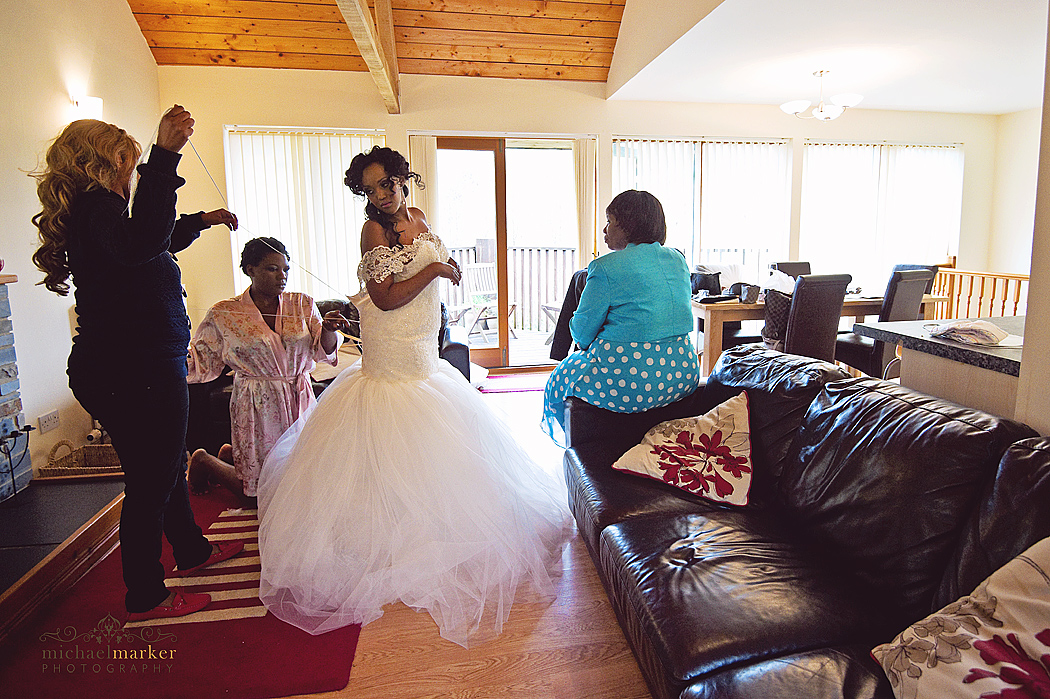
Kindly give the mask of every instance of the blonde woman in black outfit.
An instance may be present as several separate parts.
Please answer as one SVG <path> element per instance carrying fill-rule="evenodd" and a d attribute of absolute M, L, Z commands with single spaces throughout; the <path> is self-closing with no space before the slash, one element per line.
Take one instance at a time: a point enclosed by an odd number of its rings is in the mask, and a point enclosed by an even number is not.
<path fill-rule="evenodd" d="M 192 134 L 193 118 L 178 104 L 164 114 L 148 161 L 138 167 L 139 181 L 129 215 L 129 192 L 141 148 L 123 129 L 97 120 L 79 120 L 68 125 L 47 150 L 45 169 L 35 174 L 42 211 L 33 218 L 42 242 L 32 259 L 45 274 L 44 286 L 61 295 L 68 294 L 70 276 L 74 286 L 79 326 L 68 362 L 69 385 L 78 401 L 109 433 L 125 473 L 125 494 L 120 523 L 121 553 L 129 621 L 182 616 L 203 608 L 210 600 L 209 595 L 169 591 L 164 584 L 165 572 L 160 561 L 162 533 L 172 545 L 179 572 L 183 575 L 237 554 L 244 544 L 210 545 L 193 518 L 186 481 L 185 439 L 188 411 L 186 355 L 190 328 L 181 294 L 181 274 L 172 254 L 185 249 L 205 229 L 218 223 L 236 229 L 236 217 L 225 209 L 175 218 L 176 190 L 186 181 L 176 174 L 180 151 Z"/>

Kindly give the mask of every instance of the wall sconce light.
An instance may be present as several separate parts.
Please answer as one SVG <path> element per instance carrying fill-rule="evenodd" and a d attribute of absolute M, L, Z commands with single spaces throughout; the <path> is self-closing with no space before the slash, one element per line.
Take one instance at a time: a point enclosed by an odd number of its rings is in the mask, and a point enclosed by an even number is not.
<path fill-rule="evenodd" d="M 83 96 L 71 98 L 74 110 L 74 115 L 75 119 L 101 119 L 103 114 L 103 101 L 101 97 Z"/>

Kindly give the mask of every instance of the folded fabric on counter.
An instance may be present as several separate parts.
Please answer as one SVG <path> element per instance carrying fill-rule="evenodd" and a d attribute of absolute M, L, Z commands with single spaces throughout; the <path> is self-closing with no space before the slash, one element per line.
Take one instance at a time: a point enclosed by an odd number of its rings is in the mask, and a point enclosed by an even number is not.
<path fill-rule="evenodd" d="M 979 320 L 957 320 L 933 326 L 925 326 L 933 337 L 949 340 L 965 344 L 980 345 L 999 345 L 1011 335 L 989 321 Z"/>

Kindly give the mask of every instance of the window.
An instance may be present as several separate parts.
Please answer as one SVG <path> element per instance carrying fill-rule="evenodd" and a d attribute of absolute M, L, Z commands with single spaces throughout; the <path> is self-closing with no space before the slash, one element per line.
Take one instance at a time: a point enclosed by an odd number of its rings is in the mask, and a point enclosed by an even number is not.
<path fill-rule="evenodd" d="M 894 263 L 939 264 L 957 249 L 960 225 L 963 169 L 963 150 L 956 145 L 930 146 L 921 145 L 805 143 L 800 236 L 800 259 L 811 261 L 814 273 L 852 273 L 854 284 L 870 295 L 882 295 Z"/>
<path fill-rule="evenodd" d="M 235 278 L 240 279 L 239 259 L 243 246 L 251 238 L 267 236 L 281 240 L 289 251 L 292 261 L 288 287 L 321 299 L 353 295 L 359 288 L 355 272 L 360 258 L 360 232 L 364 222 L 364 203 L 343 184 L 345 172 L 354 156 L 377 145 L 385 145 L 385 136 L 377 133 L 332 130 L 316 131 L 227 126 L 225 130 L 225 152 L 229 206 L 239 216 L 240 228 L 231 235 Z"/>
<path fill-rule="evenodd" d="M 628 189 L 645 189 L 658 197 L 663 205 L 668 228 L 667 245 L 682 250 L 692 263 L 742 264 L 757 282 L 771 262 L 786 259 L 790 228 L 790 149 L 787 141 L 749 141 L 691 140 L 673 141 L 613 139 L 613 194 Z"/>

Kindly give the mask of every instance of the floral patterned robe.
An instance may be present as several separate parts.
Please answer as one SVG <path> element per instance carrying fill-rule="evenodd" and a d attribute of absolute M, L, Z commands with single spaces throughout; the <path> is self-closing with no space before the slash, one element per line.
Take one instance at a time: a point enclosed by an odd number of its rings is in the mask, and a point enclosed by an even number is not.
<path fill-rule="evenodd" d="M 269 329 L 246 289 L 240 296 L 217 303 L 208 312 L 191 341 L 188 360 L 189 383 L 203 383 L 217 378 L 226 364 L 235 372 L 230 405 L 234 467 L 243 484 L 245 496 L 255 496 L 260 470 L 267 454 L 281 435 L 315 400 L 308 374 L 318 360 L 334 366 L 337 362 L 337 350 L 328 355 L 321 346 L 322 320 L 312 298 L 300 293 L 282 292 L 274 330 Z"/>

